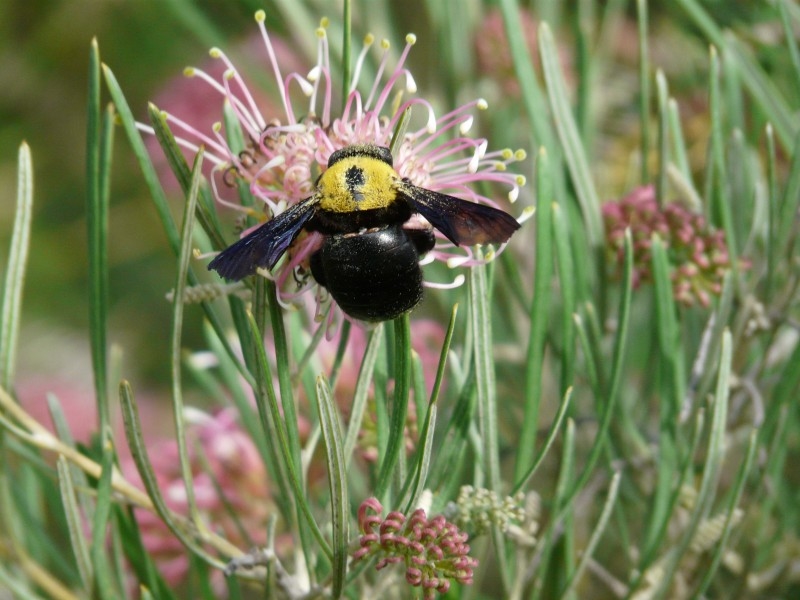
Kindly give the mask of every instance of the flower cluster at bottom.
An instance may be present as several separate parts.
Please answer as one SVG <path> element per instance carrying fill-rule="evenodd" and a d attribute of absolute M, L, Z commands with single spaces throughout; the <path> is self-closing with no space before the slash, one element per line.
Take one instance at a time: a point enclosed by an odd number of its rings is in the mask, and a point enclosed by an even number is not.
<path fill-rule="evenodd" d="M 469 536 L 441 515 L 428 519 L 424 510 L 418 508 L 408 518 L 400 512 L 390 512 L 385 519 L 380 519 L 383 508 L 378 499 L 370 498 L 361 503 L 358 513 L 358 524 L 361 532 L 360 547 L 352 556 L 355 561 L 370 557 L 379 557 L 375 568 L 379 570 L 388 565 L 403 562 L 406 568 L 406 579 L 409 584 L 423 587 L 425 599 L 433 598 L 437 592 L 446 594 L 453 580 L 466 585 L 473 582 L 473 568 L 477 566 L 477 560 L 469 556 L 470 546 L 466 543 Z"/>

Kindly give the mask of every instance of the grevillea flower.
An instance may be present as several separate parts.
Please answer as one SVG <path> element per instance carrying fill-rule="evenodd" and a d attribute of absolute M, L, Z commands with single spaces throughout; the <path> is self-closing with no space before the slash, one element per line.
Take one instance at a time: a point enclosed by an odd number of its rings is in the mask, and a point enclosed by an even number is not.
<path fill-rule="evenodd" d="M 469 556 L 468 536 L 441 515 L 429 519 L 423 509 L 417 509 L 408 518 L 400 512 L 390 512 L 385 519 L 381 519 L 382 505 L 373 497 L 362 502 L 358 512 L 358 522 L 361 533 L 360 548 L 353 553 L 353 560 L 357 561 L 370 557 L 379 558 L 375 568 L 379 570 L 394 563 L 403 563 L 406 568 L 406 580 L 410 585 L 422 587 L 425 599 L 436 597 L 436 593 L 447 593 L 453 580 L 463 584 L 471 584 L 473 580 L 473 570 L 477 565 L 477 560 Z"/>
<path fill-rule="evenodd" d="M 624 238 L 626 228 L 630 227 L 632 233 L 634 260 L 633 282 L 634 288 L 652 279 L 652 236 L 657 233 L 667 250 L 672 272 L 673 293 L 676 300 L 687 306 L 697 303 L 703 306 L 709 306 L 711 295 L 720 295 L 724 275 L 732 266 L 723 231 L 713 228 L 702 215 L 693 212 L 679 202 L 671 202 L 662 207 L 657 203 L 654 186 L 644 186 L 636 189 L 621 200 L 606 202 L 602 208 L 609 254 L 617 264 L 621 264 L 624 256 Z"/>
<path fill-rule="evenodd" d="M 262 36 L 265 53 L 283 109 L 283 115 L 263 115 L 243 76 L 220 48 L 211 49 L 211 56 L 225 64 L 223 77 L 216 78 L 201 69 L 187 68 L 186 75 L 201 78 L 220 98 L 229 118 L 242 132 L 245 142 L 242 148 L 229 141 L 237 135 L 222 124 L 222 105 L 219 122 L 206 132 L 176 115 L 164 113 L 180 144 L 195 151 L 203 144 L 206 158 L 214 164 L 213 190 L 218 201 L 250 216 L 261 215 L 231 199 L 236 196 L 233 186 L 238 179 L 246 181 L 253 196 L 263 202 L 266 212 L 273 217 L 312 195 L 317 177 L 326 169 L 329 157 L 336 150 L 356 143 L 390 147 L 396 130 L 402 135 L 393 147 L 394 168 L 402 178 L 408 178 L 413 185 L 496 207 L 495 201 L 475 190 L 482 184 L 498 184 L 506 189 L 508 200 L 515 201 L 525 178 L 507 171 L 508 165 L 525 157 L 524 151 L 489 151 L 487 139 L 467 137 L 476 111 L 487 107 L 485 101 L 478 99 L 437 118 L 431 103 L 415 95 L 416 83 L 404 63 L 416 37 L 407 35 L 406 44 L 393 70 L 389 70 L 389 42 L 381 42 L 382 56 L 371 85 L 362 91 L 357 88 L 374 37 L 368 35 L 358 56 L 341 114 L 334 114 L 334 92 L 341 87 L 332 78 L 325 20 L 317 30 L 318 43 L 316 63 L 308 73 L 283 73 L 265 25 L 265 12 L 258 11 L 255 18 Z M 316 289 L 318 306 L 327 296 L 308 275 L 308 259 L 320 245 L 320 233 L 301 234 L 283 259 L 268 276 L 275 280 L 282 304 L 298 302 L 305 291 Z M 441 260 L 454 267 L 478 263 L 470 247 L 456 247 L 437 232 L 437 244 L 424 261 Z M 402 131 L 403 118 L 411 108 L 417 109 Z M 409 126 L 421 115 L 423 127 Z M 483 260 L 493 259 L 494 252 L 488 251 Z M 456 277 L 453 284 L 464 280 Z"/>
<path fill-rule="evenodd" d="M 195 501 L 209 528 L 222 534 L 232 543 L 245 548 L 266 543 L 266 524 L 271 507 L 264 464 L 250 436 L 240 427 L 234 409 L 224 409 L 213 415 L 196 410 L 187 411 L 190 426 L 187 433 Z M 189 553 L 158 516 L 148 511 L 137 510 L 136 515 L 145 548 L 154 557 L 165 579 L 174 585 L 184 582 L 189 570 Z M 170 509 L 179 514 L 188 516 L 188 501 L 180 468 L 177 442 L 166 439 L 149 444 L 149 452 L 158 484 Z M 133 463 L 130 459 L 123 464 L 123 472 L 133 479 L 139 478 Z"/>

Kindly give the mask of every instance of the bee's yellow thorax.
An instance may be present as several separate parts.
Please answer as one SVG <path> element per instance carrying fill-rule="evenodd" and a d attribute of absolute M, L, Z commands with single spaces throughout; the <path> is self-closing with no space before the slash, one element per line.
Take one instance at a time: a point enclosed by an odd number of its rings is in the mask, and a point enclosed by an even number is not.
<path fill-rule="evenodd" d="M 356 155 L 339 160 L 324 172 L 316 183 L 319 196 L 319 207 L 323 210 L 340 213 L 385 208 L 396 200 L 397 194 L 395 186 L 398 179 L 396 171 L 386 163 L 374 157 Z"/>

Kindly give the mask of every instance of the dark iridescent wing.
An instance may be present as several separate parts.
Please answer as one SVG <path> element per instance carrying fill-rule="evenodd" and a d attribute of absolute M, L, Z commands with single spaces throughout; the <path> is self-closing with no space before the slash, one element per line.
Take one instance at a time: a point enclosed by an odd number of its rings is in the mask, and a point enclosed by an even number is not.
<path fill-rule="evenodd" d="M 217 255 L 208 266 L 209 270 L 215 270 L 222 277 L 229 280 L 239 280 L 254 273 L 258 267 L 266 267 L 272 269 L 297 236 L 303 227 L 314 214 L 318 200 L 315 195 L 294 205 L 264 224 Z"/>
<path fill-rule="evenodd" d="M 505 243 L 520 226 L 512 216 L 498 209 L 418 187 L 404 181 L 398 189 L 403 194 L 408 197 L 415 210 L 423 216 L 448 239 L 456 245 L 495 244 Z"/>

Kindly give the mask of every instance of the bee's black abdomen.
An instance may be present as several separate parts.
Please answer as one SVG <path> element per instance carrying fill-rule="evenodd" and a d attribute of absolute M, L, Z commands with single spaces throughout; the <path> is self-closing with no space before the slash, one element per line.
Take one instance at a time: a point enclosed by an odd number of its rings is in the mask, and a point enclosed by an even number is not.
<path fill-rule="evenodd" d="M 311 258 L 311 271 L 316 281 L 327 289 L 345 313 L 356 319 L 375 322 L 393 319 L 413 309 L 421 301 L 423 292 L 422 279 L 417 248 L 400 224 L 375 231 L 352 235 L 332 235 L 328 237 L 320 250 Z"/>

